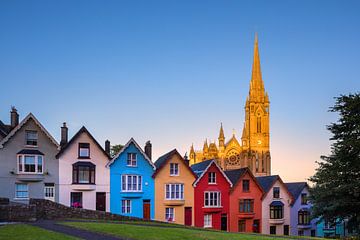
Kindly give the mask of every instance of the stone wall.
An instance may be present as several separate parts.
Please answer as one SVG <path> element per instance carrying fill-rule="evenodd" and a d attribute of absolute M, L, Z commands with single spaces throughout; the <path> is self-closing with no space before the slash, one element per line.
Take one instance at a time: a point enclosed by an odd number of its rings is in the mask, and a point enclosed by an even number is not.
<path fill-rule="evenodd" d="M 35 221 L 36 219 L 36 207 L 33 205 L 20 204 L 16 203 L 11 203 L 8 201 L 1 201 L 0 206 L 0 221 L 7 221 L 11 222 L 20 221 Z"/>

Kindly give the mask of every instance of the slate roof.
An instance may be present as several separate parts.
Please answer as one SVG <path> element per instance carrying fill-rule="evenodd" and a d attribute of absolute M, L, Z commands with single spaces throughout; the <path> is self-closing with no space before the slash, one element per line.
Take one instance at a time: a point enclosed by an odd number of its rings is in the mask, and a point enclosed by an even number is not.
<path fill-rule="evenodd" d="M 306 182 L 293 182 L 291 183 L 285 183 L 286 187 L 287 185 L 288 190 L 293 196 L 295 200 L 297 199 L 304 188 L 308 186 Z"/>
<path fill-rule="evenodd" d="M 4 124 L 0 119 L 0 135 L 4 137 L 5 137 L 9 134 L 12 129 L 11 125 L 8 125 Z"/>
<path fill-rule="evenodd" d="M 43 153 L 36 149 L 24 149 L 20 151 L 16 154 L 27 154 L 40 155 L 44 155 Z"/>
<path fill-rule="evenodd" d="M 276 180 L 280 178 L 279 177 L 278 175 L 271 175 L 273 176 L 268 176 L 256 177 L 256 179 L 261 186 L 265 192 L 268 192 L 273 185 Z"/>
<path fill-rule="evenodd" d="M 211 164 L 213 160 L 205 160 L 207 161 L 203 161 L 199 163 L 191 165 L 191 168 L 195 174 L 199 177 L 207 167 Z"/>
<path fill-rule="evenodd" d="M 241 176 L 247 171 L 247 168 L 239 168 L 241 169 L 231 170 L 225 171 L 225 173 L 231 182 L 232 182 L 233 186 L 235 186 L 235 185 L 238 181 Z"/>
<path fill-rule="evenodd" d="M 71 139 L 69 142 L 62 147 L 56 156 L 56 158 L 59 158 L 64 152 L 81 134 L 82 133 L 86 133 L 94 142 L 104 154 L 110 161 L 111 158 L 105 151 L 102 147 L 97 141 L 90 133 L 85 127 L 84 125 Z"/>

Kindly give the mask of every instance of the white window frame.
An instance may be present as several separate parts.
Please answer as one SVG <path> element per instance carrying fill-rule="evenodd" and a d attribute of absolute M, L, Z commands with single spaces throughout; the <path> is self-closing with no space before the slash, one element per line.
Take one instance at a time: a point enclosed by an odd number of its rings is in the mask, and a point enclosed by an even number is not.
<path fill-rule="evenodd" d="M 179 164 L 177 163 L 170 163 L 170 176 L 179 176 Z"/>
<path fill-rule="evenodd" d="M 204 217 L 204 228 L 212 228 L 212 214 L 205 214 Z"/>
<path fill-rule="evenodd" d="M 221 202 L 221 192 L 217 191 L 205 191 L 204 194 L 204 205 L 202 205 L 206 208 L 222 207 Z M 208 204 L 206 204 L 206 199 L 208 195 Z M 216 205 L 214 204 L 215 200 L 216 199 L 217 204 Z M 215 198 L 215 195 L 217 197 Z M 213 198 L 210 197 L 212 196 Z"/>
<path fill-rule="evenodd" d="M 184 200 L 184 184 L 180 183 L 172 183 L 168 184 L 165 184 L 165 200 Z M 169 191 L 166 190 L 169 189 Z M 169 194 L 166 193 L 169 192 Z"/>
<path fill-rule="evenodd" d="M 121 175 L 121 191 L 124 192 L 142 192 L 142 179 L 143 181 L 142 175 L 138 175 L 124 174 L 125 175 Z M 133 187 L 134 183 L 134 177 L 136 180 L 136 188 L 134 191 Z M 129 176 L 131 180 L 130 187 L 131 185 L 131 189 L 129 189 Z M 125 180 L 125 190 L 124 187 L 124 178 Z"/>
<path fill-rule="evenodd" d="M 15 199 L 29 199 L 29 185 L 26 183 L 15 183 Z M 27 192 L 27 196 L 25 197 L 20 197 L 16 194 L 18 193 L 17 186 L 20 185 L 25 185 L 27 189 L 27 191 L 20 191 L 23 192 Z"/>
<path fill-rule="evenodd" d="M 126 214 L 131 214 L 132 207 L 131 206 L 131 200 L 129 199 L 122 199 L 121 202 L 121 213 Z"/>
<path fill-rule="evenodd" d="M 175 208 L 173 207 L 166 207 L 165 210 L 165 221 L 170 222 L 175 222 Z M 170 210 L 172 210 L 172 216 L 173 216 L 171 221 L 168 220 L 171 219 L 167 217 L 170 216 L 171 212 Z M 169 213 L 166 211 L 169 210 Z"/>
<path fill-rule="evenodd" d="M 44 156 L 42 155 L 24 154 L 18 154 L 17 157 L 17 173 L 20 174 L 43 174 L 44 170 L 44 162 L 45 164 Z M 25 157 L 30 157 L 28 156 L 36 158 L 35 159 L 35 172 L 25 172 Z M 42 168 L 40 173 L 38 170 L 38 160 L 40 156 L 42 159 Z M 21 166 L 21 172 L 20 169 L 20 164 Z"/>
<path fill-rule="evenodd" d="M 128 167 L 137 167 L 137 153 L 128 153 L 127 156 L 127 161 L 126 163 Z M 130 160 L 130 164 L 127 162 Z M 129 156 L 131 156 L 131 157 L 129 160 Z M 135 158 L 132 157 L 135 156 Z"/>
<path fill-rule="evenodd" d="M 38 147 L 38 131 L 34 130 L 25 130 L 25 146 L 28 147 Z M 36 133 L 36 145 L 31 145 L 27 144 L 28 139 L 27 137 L 27 133 L 29 133 L 32 132 Z"/>
<path fill-rule="evenodd" d="M 208 183 L 211 184 L 216 184 L 216 172 L 209 172 L 208 175 L 209 173 L 208 178 Z M 212 179 L 214 180 L 210 182 L 209 180 Z"/>
<path fill-rule="evenodd" d="M 52 201 L 55 201 L 55 186 L 44 186 L 44 199 Z M 47 193 L 51 193 L 48 195 L 51 195 L 52 192 L 52 196 L 48 196 L 47 197 Z"/>

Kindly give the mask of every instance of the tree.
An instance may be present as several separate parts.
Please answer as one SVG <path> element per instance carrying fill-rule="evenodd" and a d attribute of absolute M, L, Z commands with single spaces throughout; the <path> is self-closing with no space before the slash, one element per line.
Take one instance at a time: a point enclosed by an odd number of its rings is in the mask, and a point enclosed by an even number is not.
<path fill-rule="evenodd" d="M 112 145 L 110 149 L 110 154 L 112 158 L 118 153 L 119 153 L 124 146 L 125 145 L 118 144 L 116 145 Z"/>
<path fill-rule="evenodd" d="M 359 230 L 360 216 L 360 93 L 344 95 L 336 98 L 335 105 L 330 108 L 330 112 L 336 112 L 340 115 L 338 121 L 330 124 L 327 128 L 332 134 L 331 140 L 332 142 L 330 155 L 326 156 L 321 156 L 321 160 L 318 164 L 315 175 L 309 179 L 315 184 L 311 191 L 312 200 L 314 205 L 313 212 L 314 216 L 321 216 L 328 220 L 335 220 L 336 218 L 349 219 L 349 228 L 352 222 L 353 228 Z"/>

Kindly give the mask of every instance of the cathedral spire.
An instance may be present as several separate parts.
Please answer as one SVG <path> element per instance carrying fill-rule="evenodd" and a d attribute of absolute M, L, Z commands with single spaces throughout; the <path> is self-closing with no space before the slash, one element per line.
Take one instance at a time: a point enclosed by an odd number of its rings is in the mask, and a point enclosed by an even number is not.
<path fill-rule="evenodd" d="M 255 35 L 254 52 L 252 69 L 252 73 L 250 85 L 250 96 L 261 96 L 265 93 L 264 84 L 262 78 L 260 62 L 259 50 L 258 45 L 258 37 L 257 32 Z"/>
<path fill-rule="evenodd" d="M 220 140 L 223 139 L 221 140 L 225 139 L 223 127 L 222 122 L 221 125 L 219 134 L 219 138 L 218 139 Z"/>

